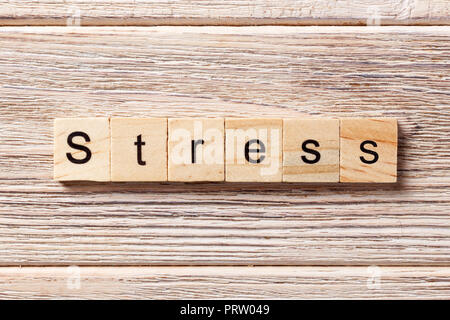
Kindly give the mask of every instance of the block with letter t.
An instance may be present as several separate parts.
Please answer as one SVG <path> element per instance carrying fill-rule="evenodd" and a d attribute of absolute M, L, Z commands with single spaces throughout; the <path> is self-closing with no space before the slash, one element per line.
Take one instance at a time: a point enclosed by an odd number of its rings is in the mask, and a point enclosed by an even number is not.
<path fill-rule="evenodd" d="M 122 118 L 111 118 L 111 181 L 146 181 L 150 182 L 159 181 L 167 181 L 167 118 Z"/>

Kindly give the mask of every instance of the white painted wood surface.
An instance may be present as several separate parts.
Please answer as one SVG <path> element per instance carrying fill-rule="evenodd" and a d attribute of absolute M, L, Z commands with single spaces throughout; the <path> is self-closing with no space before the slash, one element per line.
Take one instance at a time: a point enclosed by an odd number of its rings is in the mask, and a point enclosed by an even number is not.
<path fill-rule="evenodd" d="M 329 0 L 162 0 L 60 0 L 0 0 L 0 25 L 139 25 L 279 25 L 400 25 L 450 25 L 450 4 L 449 0 L 345 0 L 341 1 Z"/>
<path fill-rule="evenodd" d="M 448 298 L 450 294 L 450 267 L 378 267 L 374 266 L 364 267 L 81 267 L 71 266 L 69 267 L 27 267 L 23 268 L 13 267 L 0 267 L 0 298 L 19 299 L 31 298 L 36 299 L 118 299 L 212 299 L 316 299 L 320 298 L 401 299 L 429 298 L 440 299 Z"/>
<path fill-rule="evenodd" d="M 449 85 L 450 31 L 448 27 L 247 27 L 241 28 L 215 27 L 93 28 L 0 28 L 0 204 L 0 265 L 306 265 L 373 265 L 448 266 L 450 261 L 450 225 L 449 221 L 450 185 L 450 130 Z M 52 122 L 55 117 L 86 116 L 205 116 L 286 117 L 309 116 L 386 116 L 399 118 L 399 182 L 392 185 L 283 184 L 165 183 L 59 183 L 52 181 Z"/>

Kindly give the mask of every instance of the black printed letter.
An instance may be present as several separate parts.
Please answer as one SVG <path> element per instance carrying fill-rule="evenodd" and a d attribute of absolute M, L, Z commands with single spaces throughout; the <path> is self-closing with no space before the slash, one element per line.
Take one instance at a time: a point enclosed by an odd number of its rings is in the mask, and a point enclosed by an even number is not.
<path fill-rule="evenodd" d="M 265 151 L 265 146 L 263 142 L 262 142 L 258 139 L 250 139 L 245 145 L 245 157 L 248 162 L 251 163 L 255 164 L 260 163 L 265 159 L 265 155 L 261 155 L 258 159 L 251 159 L 249 155 L 250 152 L 259 154 L 260 153 L 264 153 Z M 254 143 L 258 144 L 261 147 L 257 149 L 251 149 L 249 148 L 251 144 L 253 144 Z"/>
<path fill-rule="evenodd" d="M 313 149 L 311 149 L 306 146 L 309 144 L 313 144 L 315 147 L 319 147 L 320 146 L 318 142 L 315 140 L 313 140 L 309 139 L 309 140 L 304 141 L 302 145 L 302 150 L 307 153 L 309 153 L 315 155 L 315 158 L 311 160 L 307 159 L 306 156 L 301 156 L 301 158 L 305 163 L 312 164 L 319 162 L 321 156 L 319 152 Z"/>
<path fill-rule="evenodd" d="M 360 150 L 365 153 L 373 155 L 373 159 L 371 160 L 367 160 L 362 156 L 360 156 L 360 159 L 363 163 L 368 164 L 372 164 L 377 162 L 379 158 L 378 153 L 376 152 L 365 148 L 365 144 L 366 146 L 368 144 L 374 146 L 372 147 L 377 147 L 377 146 L 376 142 L 369 140 L 364 140 L 360 145 Z"/>
<path fill-rule="evenodd" d="M 146 165 L 146 161 L 143 161 L 142 158 L 142 146 L 145 145 L 145 142 L 142 141 L 142 139 L 141 135 L 138 135 L 137 137 L 137 141 L 134 143 L 137 147 L 137 161 L 139 165 L 144 166 Z"/>
<path fill-rule="evenodd" d="M 78 150 L 83 151 L 87 154 L 86 155 L 83 159 L 77 159 L 73 157 L 71 153 L 66 153 L 66 155 L 69 161 L 76 164 L 83 164 L 88 162 L 91 158 L 92 154 L 89 148 L 87 147 L 73 142 L 73 138 L 79 136 L 84 138 L 86 142 L 90 142 L 90 138 L 89 137 L 86 133 L 78 131 L 75 132 L 73 132 L 68 136 L 67 141 L 68 145 L 72 148 Z"/>
<path fill-rule="evenodd" d="M 196 163 L 196 147 L 201 144 L 203 144 L 206 142 L 202 139 L 198 139 L 200 140 L 191 140 L 191 157 L 192 163 Z"/>

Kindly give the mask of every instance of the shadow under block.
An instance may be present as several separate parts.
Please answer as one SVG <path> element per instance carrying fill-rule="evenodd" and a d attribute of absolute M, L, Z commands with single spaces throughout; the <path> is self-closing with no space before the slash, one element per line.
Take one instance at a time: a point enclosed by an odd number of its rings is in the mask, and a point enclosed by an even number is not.
<path fill-rule="evenodd" d="M 396 182 L 397 178 L 397 119 L 378 118 L 366 119 L 349 118 L 340 120 L 340 182 L 368 182 L 391 183 Z"/>
<path fill-rule="evenodd" d="M 54 119 L 54 179 L 61 181 L 81 180 L 98 181 L 110 181 L 110 139 L 109 118 L 65 118 L 65 119 Z"/>
<path fill-rule="evenodd" d="M 282 182 L 282 119 L 225 119 L 226 161 L 226 181 L 235 182 Z"/>
<path fill-rule="evenodd" d="M 283 182 L 339 182 L 339 119 L 283 119 Z"/>
<path fill-rule="evenodd" d="M 167 181 L 167 118 L 111 118 L 111 181 Z"/>
<path fill-rule="evenodd" d="M 199 181 L 224 181 L 224 119 L 220 118 L 213 119 L 199 118 L 191 118 L 187 119 L 168 119 L 168 181 L 190 182 Z"/>

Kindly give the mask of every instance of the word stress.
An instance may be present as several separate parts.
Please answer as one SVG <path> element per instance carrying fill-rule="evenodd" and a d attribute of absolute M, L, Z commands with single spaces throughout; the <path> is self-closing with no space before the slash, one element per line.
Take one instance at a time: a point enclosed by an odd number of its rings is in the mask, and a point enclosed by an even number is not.
<path fill-rule="evenodd" d="M 60 181 L 89 180 L 93 181 L 196 182 L 204 181 L 217 182 L 341 182 L 392 183 L 397 181 L 397 120 L 389 118 L 360 118 L 326 119 L 291 118 L 287 119 L 259 118 L 114 118 L 63 118 L 54 120 L 54 179 Z"/>

